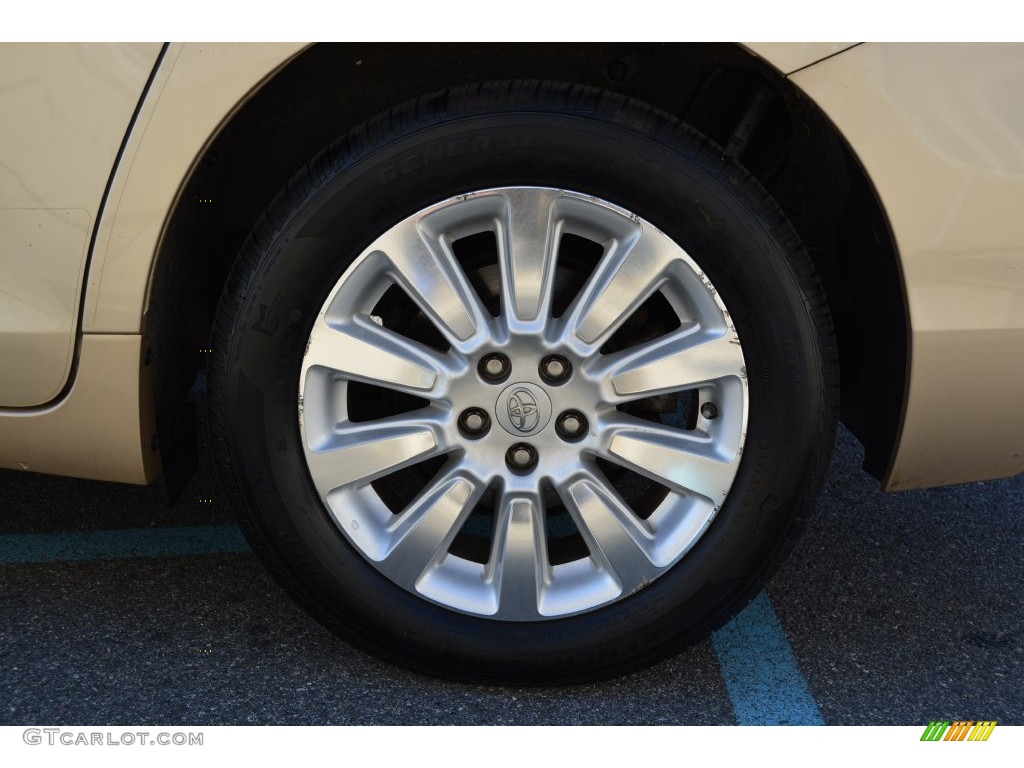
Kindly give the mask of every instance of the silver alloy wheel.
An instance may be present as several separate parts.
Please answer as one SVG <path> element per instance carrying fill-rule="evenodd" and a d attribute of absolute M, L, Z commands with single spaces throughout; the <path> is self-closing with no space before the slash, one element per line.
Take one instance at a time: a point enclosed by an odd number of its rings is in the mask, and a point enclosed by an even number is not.
<path fill-rule="evenodd" d="M 742 452 L 748 416 L 748 391 L 741 343 L 722 299 L 689 254 L 649 222 L 604 200 L 554 188 L 518 187 L 485 190 L 445 200 L 401 221 L 378 238 L 346 270 L 325 301 L 309 337 L 299 382 L 299 419 L 306 462 L 320 498 L 349 542 L 386 577 L 421 597 L 457 611 L 509 621 L 532 621 L 578 614 L 634 594 L 678 562 L 707 529 L 733 485 Z M 556 313 L 553 298 L 566 234 L 598 244 L 601 254 L 575 297 Z M 453 242 L 490 231 L 496 246 L 496 311 L 491 310 L 459 261 Z M 432 344 L 398 333 L 379 305 L 396 285 L 444 342 Z M 675 318 L 671 330 L 651 338 L 610 345 L 622 325 L 657 294 Z M 351 407 L 353 388 L 362 384 L 425 401 L 421 407 L 372 418 Z M 653 508 L 640 513 L 601 467 L 616 466 L 663 489 Z M 393 476 L 433 459 L 438 463 L 413 498 L 395 510 L 384 497 Z M 467 557 L 454 543 L 476 521 L 475 508 L 489 504 L 492 512 L 476 541 L 486 543 L 485 557 Z M 585 546 L 568 556 L 551 557 L 555 508 Z M 631 403 L 656 400 L 678 404 L 658 422 L 626 412 Z M 498 384 L 485 379 L 481 359 L 495 353 L 506 356 L 511 368 Z M 541 363 L 554 354 L 567 364 L 567 379 L 552 384 Z M 460 417 L 470 409 L 475 430 L 480 409 L 490 417 L 485 433 L 468 435 Z M 532 450 L 534 465 L 518 464 Z"/>

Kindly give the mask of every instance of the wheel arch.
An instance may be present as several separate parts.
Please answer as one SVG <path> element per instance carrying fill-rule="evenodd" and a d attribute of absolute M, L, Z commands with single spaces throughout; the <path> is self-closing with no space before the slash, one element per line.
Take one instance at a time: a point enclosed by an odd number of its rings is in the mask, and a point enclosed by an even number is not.
<path fill-rule="evenodd" d="M 863 168 L 826 115 L 779 71 L 741 46 L 724 44 L 389 45 L 391 44 L 320 44 L 304 50 L 261 84 L 251 97 L 227 118 L 193 164 L 165 224 L 150 285 L 146 332 L 154 343 L 158 428 L 165 469 L 170 478 L 187 476 L 197 439 L 191 428 L 196 375 L 201 375 L 211 322 L 229 269 L 245 238 L 273 197 L 312 156 L 338 136 L 376 114 L 411 98 L 460 84 L 505 79 L 544 79 L 592 85 L 645 101 L 692 124 L 745 166 L 771 192 L 798 231 L 823 281 L 837 331 L 842 377 L 842 418 L 865 445 L 865 469 L 882 478 L 894 452 L 904 405 L 908 362 L 908 320 L 897 251 L 884 211 Z M 860 294 L 870 297 L 872 313 L 858 312 Z"/>

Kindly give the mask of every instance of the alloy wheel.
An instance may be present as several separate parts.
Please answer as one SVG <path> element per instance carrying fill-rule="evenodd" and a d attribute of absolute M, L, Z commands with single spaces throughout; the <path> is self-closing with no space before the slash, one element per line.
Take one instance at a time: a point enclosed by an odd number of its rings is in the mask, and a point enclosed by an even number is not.
<path fill-rule="evenodd" d="M 371 243 L 332 287 L 309 336 L 299 382 L 299 421 L 305 458 L 313 484 L 335 524 L 364 558 L 389 579 L 420 597 L 455 611 L 507 621 L 536 621 L 582 613 L 635 594 L 683 558 L 718 513 L 737 475 L 748 419 L 748 391 L 742 345 L 721 297 L 689 254 L 646 220 L 607 201 L 557 188 L 520 187 L 482 190 L 448 199 L 403 219 Z"/>

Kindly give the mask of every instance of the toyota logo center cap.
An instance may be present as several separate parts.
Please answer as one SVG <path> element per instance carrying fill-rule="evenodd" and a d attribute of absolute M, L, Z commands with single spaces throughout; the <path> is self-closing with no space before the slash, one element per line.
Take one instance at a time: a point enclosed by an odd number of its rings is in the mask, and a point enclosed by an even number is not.
<path fill-rule="evenodd" d="M 542 430 L 551 420 L 552 406 L 548 396 L 539 386 L 526 382 L 519 382 L 510 385 L 503 390 L 496 401 L 495 412 L 497 420 L 508 433 L 518 437 L 533 435 Z"/>

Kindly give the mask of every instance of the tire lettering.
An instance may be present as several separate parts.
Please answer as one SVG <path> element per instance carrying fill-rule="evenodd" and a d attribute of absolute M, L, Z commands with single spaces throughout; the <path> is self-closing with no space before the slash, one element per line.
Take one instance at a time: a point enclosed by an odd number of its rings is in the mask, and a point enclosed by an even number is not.
<path fill-rule="evenodd" d="M 381 168 L 377 175 L 378 183 L 387 184 L 403 176 L 421 171 L 429 166 L 441 163 L 448 159 L 496 150 L 524 148 L 539 146 L 532 134 L 519 137 L 509 135 L 495 138 L 490 136 L 479 136 L 472 139 L 465 138 L 455 139 L 444 144 L 430 146 L 418 152 L 410 153 Z"/>

